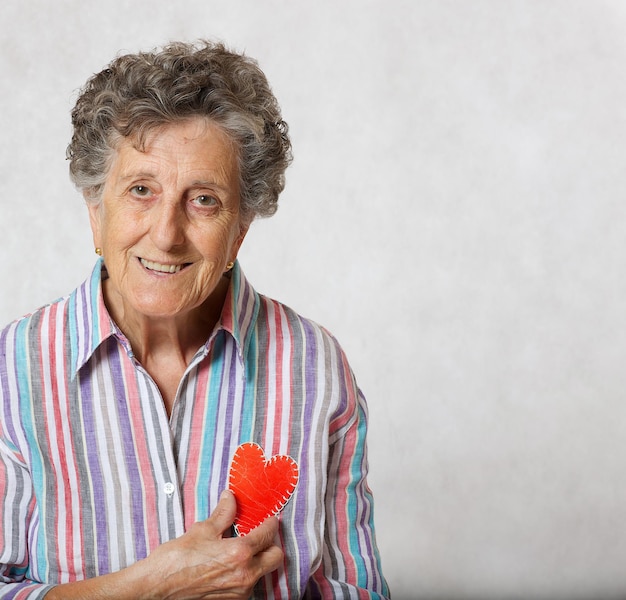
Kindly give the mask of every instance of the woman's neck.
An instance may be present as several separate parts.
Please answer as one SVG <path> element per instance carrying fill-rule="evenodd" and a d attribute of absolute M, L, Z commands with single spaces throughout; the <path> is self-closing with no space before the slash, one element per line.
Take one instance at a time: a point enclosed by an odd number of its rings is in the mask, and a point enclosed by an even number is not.
<path fill-rule="evenodd" d="M 156 384 L 161 394 L 167 414 L 171 415 L 179 385 L 187 367 L 198 350 L 207 340 L 219 320 L 228 289 L 228 279 L 224 277 L 218 286 L 202 305 L 184 314 L 161 316 L 144 315 L 135 310 L 108 286 L 106 280 L 103 285 L 105 303 L 112 318 L 130 342 L 134 355 Z"/>
<path fill-rule="evenodd" d="M 130 343 L 136 358 L 145 367 L 155 359 L 161 361 L 168 359 L 188 365 L 199 348 L 205 343 L 219 320 L 229 285 L 228 279 L 223 278 L 210 296 L 199 306 L 186 312 L 172 315 L 146 315 L 139 312 L 119 294 L 109 288 L 107 280 L 103 285 L 105 304 L 113 319 Z"/>

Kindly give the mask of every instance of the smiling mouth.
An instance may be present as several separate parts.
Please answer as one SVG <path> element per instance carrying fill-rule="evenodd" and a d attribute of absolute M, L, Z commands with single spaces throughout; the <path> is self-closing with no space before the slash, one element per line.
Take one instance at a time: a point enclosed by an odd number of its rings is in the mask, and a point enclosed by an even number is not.
<path fill-rule="evenodd" d="M 157 272 L 162 273 L 174 274 L 179 272 L 189 264 L 189 263 L 180 264 L 176 265 L 168 265 L 150 261 L 140 258 L 140 262 L 146 269 Z"/>

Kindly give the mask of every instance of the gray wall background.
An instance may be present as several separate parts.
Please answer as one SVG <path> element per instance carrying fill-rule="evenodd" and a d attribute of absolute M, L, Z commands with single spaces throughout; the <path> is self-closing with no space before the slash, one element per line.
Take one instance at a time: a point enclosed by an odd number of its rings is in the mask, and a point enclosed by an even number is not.
<path fill-rule="evenodd" d="M 257 288 L 327 326 L 341 341 L 370 403 L 370 480 L 377 502 L 376 521 L 384 568 L 396 598 L 606 598 L 626 595 L 626 439 L 625 298 L 626 2 L 617 0 L 335 0 L 298 1 L 132 0 L 6 0 L 0 4 L 0 173 L 0 322 L 5 323 L 73 289 L 87 275 L 95 259 L 82 200 L 69 183 L 64 155 L 70 132 L 68 115 L 79 87 L 118 52 L 148 49 L 172 39 L 219 38 L 257 58 L 270 78 L 291 129 L 296 157 L 278 215 L 254 225 L 241 254 L 243 267 Z"/>

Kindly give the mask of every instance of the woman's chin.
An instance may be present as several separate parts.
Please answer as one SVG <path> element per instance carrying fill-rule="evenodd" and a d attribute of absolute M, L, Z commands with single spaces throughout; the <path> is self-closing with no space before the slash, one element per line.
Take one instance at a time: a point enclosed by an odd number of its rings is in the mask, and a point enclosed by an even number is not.
<path fill-rule="evenodd" d="M 123 315 L 127 318 L 143 319 L 141 318 L 167 320 L 183 316 L 192 311 L 200 303 L 179 293 L 155 293 L 155 290 L 143 290 L 142 293 L 128 294 L 125 297 L 123 303 Z"/>
<path fill-rule="evenodd" d="M 184 316 L 192 311 L 194 307 L 193 305 L 189 306 L 177 304 L 175 305 L 169 305 L 168 303 L 158 302 L 151 302 L 147 303 L 143 303 L 133 306 L 134 310 L 137 316 L 150 319 L 159 319 L 166 320 Z"/>

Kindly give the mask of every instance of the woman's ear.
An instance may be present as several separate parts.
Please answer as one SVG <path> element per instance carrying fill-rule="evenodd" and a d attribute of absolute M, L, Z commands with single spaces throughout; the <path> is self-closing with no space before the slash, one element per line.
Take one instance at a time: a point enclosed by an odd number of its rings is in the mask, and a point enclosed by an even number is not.
<path fill-rule="evenodd" d="M 101 247 L 101 202 L 95 202 L 84 193 L 83 195 L 85 198 L 87 206 L 94 245 L 97 248 Z"/>
<path fill-rule="evenodd" d="M 233 263 L 236 260 L 239 250 L 248 231 L 249 225 L 240 228 L 240 233 L 234 241 L 231 250 L 230 259 Z"/>

